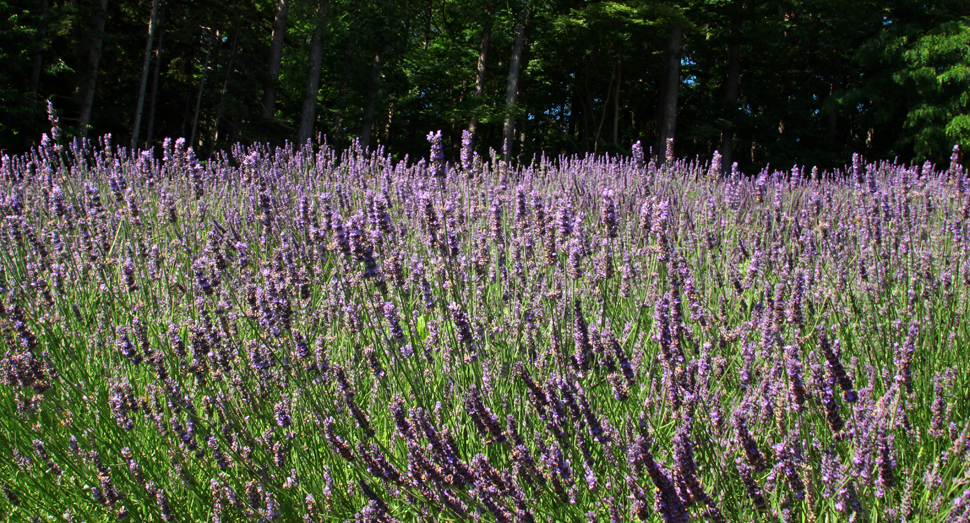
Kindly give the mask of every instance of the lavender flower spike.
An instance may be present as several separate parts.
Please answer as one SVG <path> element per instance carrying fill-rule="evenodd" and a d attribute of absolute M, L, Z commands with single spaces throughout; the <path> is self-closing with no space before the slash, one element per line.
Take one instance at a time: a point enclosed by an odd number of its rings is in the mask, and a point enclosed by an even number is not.
<path fill-rule="evenodd" d="M 472 147 L 473 141 L 473 134 L 467 130 L 463 130 L 462 135 L 462 144 L 461 155 L 460 159 L 462 165 L 462 169 L 465 173 L 467 177 L 472 175 L 473 161 L 473 151 Z"/>
<path fill-rule="evenodd" d="M 431 143 L 430 162 L 430 170 L 433 177 L 438 178 L 443 178 L 446 176 L 446 172 L 444 162 L 444 156 L 443 147 L 441 141 L 441 132 L 440 130 L 436 132 L 430 132 L 427 136 L 428 141 Z"/>

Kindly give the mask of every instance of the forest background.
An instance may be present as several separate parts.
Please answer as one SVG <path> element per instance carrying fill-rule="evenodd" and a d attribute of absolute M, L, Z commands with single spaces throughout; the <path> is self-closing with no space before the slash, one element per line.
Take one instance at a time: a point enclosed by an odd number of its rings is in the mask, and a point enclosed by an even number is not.
<path fill-rule="evenodd" d="M 65 140 L 111 133 L 116 145 L 158 146 L 164 137 L 184 136 L 202 159 L 237 142 L 302 143 L 322 135 L 332 147 L 345 148 L 356 137 L 364 147 L 382 146 L 396 157 L 427 155 L 427 133 L 442 129 L 447 155 L 457 159 L 463 129 L 473 129 L 479 154 L 508 145 L 508 157 L 526 161 L 537 154 L 621 153 L 637 140 L 657 148 L 674 136 L 677 156 L 707 156 L 720 149 L 726 169 L 735 161 L 745 172 L 796 165 L 842 166 L 854 151 L 872 159 L 945 162 L 954 144 L 970 145 L 970 3 L 966 0 L 627 0 L 623 1 L 525 0 L 0 0 L 0 148 L 3 154 L 23 153 L 48 131 L 47 99 L 58 111 Z"/>

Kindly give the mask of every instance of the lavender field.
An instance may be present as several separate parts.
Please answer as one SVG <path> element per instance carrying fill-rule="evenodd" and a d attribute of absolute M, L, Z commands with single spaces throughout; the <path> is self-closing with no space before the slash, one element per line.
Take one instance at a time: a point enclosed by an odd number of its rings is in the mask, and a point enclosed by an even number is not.
<path fill-rule="evenodd" d="M 430 160 L 396 162 L 379 150 L 238 148 L 202 164 L 182 140 L 167 144 L 162 161 L 102 142 L 90 146 L 46 144 L 29 155 L 3 158 L 0 170 L 2 329 L 0 404 L 0 521 L 324 522 L 375 521 L 619 522 L 624 521 L 968 521 L 970 517 L 970 180 L 957 161 L 948 166 L 856 162 L 843 172 L 820 173 L 808 168 L 721 177 L 718 162 L 651 158 L 635 145 L 632 157 L 561 157 L 513 167 L 465 151 L 457 165 L 443 162 L 439 137 L 432 136 Z"/>

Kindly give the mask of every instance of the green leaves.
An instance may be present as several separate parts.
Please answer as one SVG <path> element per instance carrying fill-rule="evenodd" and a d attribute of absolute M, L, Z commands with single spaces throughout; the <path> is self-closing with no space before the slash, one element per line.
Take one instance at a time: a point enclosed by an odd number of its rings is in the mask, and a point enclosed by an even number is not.
<path fill-rule="evenodd" d="M 966 17 L 941 24 L 914 42 L 903 54 L 907 67 L 899 76 L 904 81 L 914 82 L 921 103 L 908 113 L 905 128 L 914 132 L 913 140 L 914 148 L 919 159 L 933 159 L 942 161 L 954 143 L 964 146 L 970 143 L 970 117 L 966 115 L 970 94 L 970 26 Z"/>
<path fill-rule="evenodd" d="M 970 18 L 956 17 L 930 9 L 906 20 L 896 16 L 894 23 L 885 25 L 878 34 L 865 43 L 856 55 L 856 61 L 864 67 L 864 73 L 873 72 L 875 77 L 884 77 L 888 82 L 878 85 L 870 81 L 865 87 L 846 97 L 846 101 L 876 106 L 872 114 L 883 123 L 899 121 L 900 125 L 893 152 L 897 154 L 910 150 L 917 161 L 929 160 L 942 162 L 946 160 L 954 143 L 965 147 L 969 142 L 967 109 L 970 104 Z"/>

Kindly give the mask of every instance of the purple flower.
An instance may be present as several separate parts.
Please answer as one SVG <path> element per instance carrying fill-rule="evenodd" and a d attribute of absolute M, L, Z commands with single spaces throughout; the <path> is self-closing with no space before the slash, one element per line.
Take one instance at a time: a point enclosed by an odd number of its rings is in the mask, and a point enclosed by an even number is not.
<path fill-rule="evenodd" d="M 468 316 L 463 312 L 458 304 L 454 303 L 449 303 L 448 308 L 455 326 L 455 334 L 458 342 L 467 347 L 473 348 L 473 338 Z"/>
<path fill-rule="evenodd" d="M 491 436 L 492 440 L 488 442 L 505 442 L 506 438 L 496 416 L 483 404 L 481 397 L 476 386 L 473 384 L 465 394 L 464 404 L 466 412 L 468 413 L 480 435 L 485 436 Z"/>
<path fill-rule="evenodd" d="M 883 432 L 879 435 L 878 450 L 878 454 L 876 460 L 876 465 L 878 472 L 876 483 L 877 488 L 876 493 L 877 497 L 881 498 L 885 496 L 885 490 L 894 487 L 896 483 L 895 472 L 897 464 L 895 457 L 894 434 Z"/>
<path fill-rule="evenodd" d="M 574 358 L 576 367 L 581 371 L 585 371 L 589 370 L 591 361 L 593 358 L 593 350 L 587 325 L 582 310 L 580 298 L 575 298 L 573 309 L 573 320 L 575 347 Z"/>
<path fill-rule="evenodd" d="M 834 347 L 830 344 L 824 332 L 824 327 L 820 326 L 817 331 L 818 337 L 819 347 L 825 358 L 829 378 L 832 382 L 832 388 L 836 383 L 842 388 L 843 394 L 843 399 L 848 402 L 853 403 L 858 399 L 858 395 L 842 364 L 838 350 L 839 343 L 837 339 Z"/>
<path fill-rule="evenodd" d="M 711 161 L 708 173 L 708 177 L 715 179 L 720 178 L 722 169 L 721 164 L 722 157 L 720 153 L 716 150 L 715 150 Z"/>
<path fill-rule="evenodd" d="M 912 394 L 912 362 L 916 349 L 916 345 L 919 332 L 919 326 L 915 321 L 910 324 L 908 333 L 902 346 L 896 345 L 896 355 L 894 360 L 897 370 L 895 381 L 905 387 L 907 393 Z"/>
<path fill-rule="evenodd" d="M 632 149 L 632 154 L 635 165 L 637 169 L 642 169 L 644 165 L 644 153 L 643 148 L 639 140 L 633 144 Z"/>
<path fill-rule="evenodd" d="M 797 345 L 789 345 L 785 347 L 785 365 L 789 382 L 791 396 L 793 403 L 793 410 L 796 412 L 801 412 L 803 408 L 806 396 L 802 373 L 802 364 L 800 358 L 800 347 Z"/>
<path fill-rule="evenodd" d="M 426 139 L 431 143 L 430 160 L 430 171 L 432 176 L 436 178 L 444 178 L 446 175 L 446 170 L 444 162 L 444 153 L 443 149 L 441 131 L 434 132 L 429 132 Z"/>
<path fill-rule="evenodd" d="M 350 447 L 340 436 L 336 435 L 333 429 L 334 423 L 333 418 L 327 418 L 324 422 L 325 432 L 324 430 L 325 437 L 332 447 L 348 462 L 355 462 L 355 457 Z"/>
<path fill-rule="evenodd" d="M 761 489 L 752 474 L 753 469 L 741 459 L 739 457 L 736 461 L 736 466 L 748 496 L 751 500 L 758 511 L 764 513 L 768 512 L 769 508 Z"/>
<path fill-rule="evenodd" d="M 51 139 L 56 143 L 60 141 L 61 137 L 61 133 L 59 125 L 59 119 L 56 111 L 51 101 L 47 100 L 47 112 L 49 121 L 51 125 Z"/>
<path fill-rule="evenodd" d="M 645 454 L 645 465 L 648 473 L 655 486 L 655 508 L 665 523 L 687 523 L 689 518 L 687 510 L 667 472 L 655 461 L 648 449 Z"/>
<path fill-rule="evenodd" d="M 755 472 L 761 472 L 766 470 L 766 464 L 764 456 L 759 448 L 757 443 L 748 430 L 746 418 L 739 407 L 734 414 L 732 419 L 736 433 L 737 442 L 744 452 L 747 465 L 751 467 Z"/>
<path fill-rule="evenodd" d="M 462 136 L 461 162 L 463 171 L 466 173 L 466 176 L 471 177 L 472 173 L 473 149 L 472 151 L 473 135 L 469 130 L 463 130 Z"/>
<path fill-rule="evenodd" d="M 611 190 L 605 190 L 602 195 L 602 222 L 605 228 L 607 238 L 616 238 L 618 233 L 618 221 L 616 207 L 613 197 L 615 193 Z"/>
<path fill-rule="evenodd" d="M 274 405 L 274 418 L 276 422 L 280 427 L 285 429 L 293 423 L 290 414 L 290 404 L 288 398 L 284 397 L 282 400 Z"/>
<path fill-rule="evenodd" d="M 400 318 L 396 307 L 393 302 L 388 302 L 383 303 L 383 314 L 388 323 L 391 338 L 395 340 L 403 340 L 405 336 L 400 324 Z"/>

